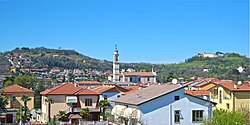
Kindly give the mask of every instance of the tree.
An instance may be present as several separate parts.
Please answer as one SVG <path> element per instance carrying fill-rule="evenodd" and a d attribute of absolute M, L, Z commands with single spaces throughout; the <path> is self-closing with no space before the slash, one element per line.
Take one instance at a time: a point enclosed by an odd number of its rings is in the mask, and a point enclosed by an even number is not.
<path fill-rule="evenodd" d="M 31 100 L 31 98 L 29 96 L 25 95 L 23 95 L 21 99 L 22 102 L 23 100 L 24 104 L 24 120 L 26 123 L 27 117 L 27 113 L 28 107 L 27 106 L 27 102 Z"/>
<path fill-rule="evenodd" d="M 8 103 L 8 98 L 6 96 L 0 95 L 0 105 L 1 103 L 0 108 L 0 113 L 5 113 L 6 111 L 6 107 Z"/>
<path fill-rule="evenodd" d="M 209 119 L 205 119 L 203 122 L 203 125 L 233 125 L 237 124 L 240 125 L 244 125 L 248 124 L 248 117 L 246 113 L 238 111 L 231 111 L 223 109 L 217 109 L 213 111 L 213 117 Z"/>
<path fill-rule="evenodd" d="M 84 119 L 84 117 L 89 115 L 90 113 L 88 106 L 87 108 L 85 108 L 80 111 L 80 117 L 81 115 Z"/>
<path fill-rule="evenodd" d="M 35 81 L 34 77 L 27 75 L 19 75 L 21 76 L 16 76 L 13 83 L 21 86 L 27 88 L 32 88 L 34 83 L 35 83 Z"/>
<path fill-rule="evenodd" d="M 101 109 L 102 107 L 103 111 L 102 114 L 103 112 L 103 120 L 106 120 L 105 111 L 105 109 L 109 107 L 109 103 L 108 100 L 104 99 L 106 100 L 101 100 L 99 103 Z"/>
<path fill-rule="evenodd" d="M 50 118 L 51 110 L 51 104 L 55 103 L 54 102 L 53 99 L 49 98 L 46 98 L 45 101 L 46 102 L 48 103 L 48 115 L 49 123 L 51 120 L 51 116 Z"/>
<path fill-rule="evenodd" d="M 58 112 L 57 117 L 59 121 L 63 121 L 63 120 L 67 119 L 67 116 L 65 111 L 59 111 L 59 114 Z"/>

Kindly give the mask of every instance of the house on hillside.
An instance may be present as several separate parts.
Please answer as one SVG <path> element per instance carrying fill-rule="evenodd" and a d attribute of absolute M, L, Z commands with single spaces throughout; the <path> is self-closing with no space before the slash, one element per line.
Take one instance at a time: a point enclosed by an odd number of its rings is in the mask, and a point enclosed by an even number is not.
<path fill-rule="evenodd" d="M 100 108 L 98 107 L 99 97 L 100 94 L 91 90 L 86 87 L 82 87 L 75 85 L 77 84 L 69 83 L 64 83 L 60 85 L 50 89 L 44 91 L 40 93 L 42 97 L 41 102 L 41 111 L 38 116 L 39 122 L 45 123 L 48 122 L 48 113 L 49 109 L 48 108 L 48 103 L 44 100 L 49 99 L 51 99 L 55 102 L 51 105 L 51 112 L 50 117 L 52 118 L 57 115 L 59 111 L 65 111 L 67 115 L 67 121 L 71 122 L 77 123 L 79 119 L 82 119 L 79 115 L 80 110 L 84 108 L 88 108 L 90 112 L 90 115 L 84 119 L 91 121 L 98 121 L 100 116 Z"/>
<path fill-rule="evenodd" d="M 112 113 L 118 121 L 119 123 L 128 124 L 141 123 L 149 125 L 171 125 L 176 124 L 191 125 L 201 124 L 204 118 L 211 117 L 212 115 L 212 109 L 215 103 L 197 97 L 184 92 L 184 86 L 169 84 L 165 84 L 161 85 L 152 85 L 146 88 L 139 90 L 135 92 L 121 97 L 111 101 L 115 103 L 115 107 L 112 109 Z"/>
<path fill-rule="evenodd" d="M 78 86 L 84 86 L 88 87 L 97 86 L 102 86 L 102 83 L 97 81 L 80 81 L 76 83 Z"/>
<path fill-rule="evenodd" d="M 217 103 L 217 108 L 220 108 L 230 110 L 237 110 L 242 108 L 247 109 L 250 111 L 250 103 L 249 105 L 250 99 L 250 83 L 249 81 L 245 81 L 241 84 L 236 84 L 231 81 L 218 81 L 213 83 L 217 84 L 213 87 L 209 89 L 211 101 L 213 101 Z"/>

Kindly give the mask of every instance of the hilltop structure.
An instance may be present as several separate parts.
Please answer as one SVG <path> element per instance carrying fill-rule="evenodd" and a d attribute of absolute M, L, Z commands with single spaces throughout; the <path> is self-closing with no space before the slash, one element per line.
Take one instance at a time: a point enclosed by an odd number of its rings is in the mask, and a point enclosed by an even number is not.
<path fill-rule="evenodd" d="M 137 83 L 156 83 L 156 71 L 155 73 L 152 69 L 152 72 L 139 72 L 129 71 L 125 71 L 120 73 L 119 66 L 119 55 L 117 47 L 117 45 L 116 44 L 113 56 L 113 71 L 112 75 L 108 76 L 108 79 L 109 81 L 117 83 L 117 82 L 121 82 L 126 83 L 124 82 Z"/>

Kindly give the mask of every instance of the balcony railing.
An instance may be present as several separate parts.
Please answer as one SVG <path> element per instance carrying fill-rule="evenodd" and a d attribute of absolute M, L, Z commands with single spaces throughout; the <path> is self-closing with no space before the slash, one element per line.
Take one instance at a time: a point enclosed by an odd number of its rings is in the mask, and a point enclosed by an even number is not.
<path fill-rule="evenodd" d="M 72 112 L 76 113 L 80 112 L 83 108 L 74 108 L 72 107 L 68 109 L 67 108 L 66 113 L 70 113 L 68 112 L 74 113 Z M 89 108 L 89 111 L 92 112 L 100 112 L 100 108 Z"/>

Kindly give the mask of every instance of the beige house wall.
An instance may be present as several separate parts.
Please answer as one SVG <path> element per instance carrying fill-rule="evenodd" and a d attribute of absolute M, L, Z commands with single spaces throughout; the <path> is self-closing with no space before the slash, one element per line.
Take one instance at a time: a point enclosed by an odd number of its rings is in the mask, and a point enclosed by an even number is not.
<path fill-rule="evenodd" d="M 47 102 L 44 101 L 48 98 L 53 99 L 54 103 L 52 104 L 51 105 L 51 113 L 50 117 L 52 118 L 57 115 L 59 111 L 67 111 L 65 112 L 69 111 L 70 107 L 66 102 L 66 95 L 45 95 L 47 96 L 42 96 L 42 101 L 41 99 L 42 106 L 41 111 L 42 109 L 42 114 L 39 115 L 40 119 L 40 122 L 45 123 L 48 121 L 48 106 Z M 80 97 L 79 95 L 80 105 L 81 103 L 81 108 L 86 108 L 85 103 L 85 99 L 87 98 L 91 98 L 92 100 L 92 106 L 86 106 L 89 108 L 96 108 L 97 103 L 98 99 L 98 98 L 97 94 L 96 96 L 92 95 L 94 96 L 89 96 L 81 95 Z"/>
<path fill-rule="evenodd" d="M 40 116 L 42 120 L 43 121 L 40 121 L 44 123 L 48 121 L 48 109 L 49 111 L 48 107 L 49 109 L 47 102 L 45 102 L 46 98 L 48 98 L 52 99 L 54 102 L 55 103 L 51 104 L 51 110 L 50 114 L 51 112 L 50 117 L 52 118 L 57 115 L 59 111 L 64 111 L 68 110 L 70 106 L 66 104 L 66 95 L 47 95 L 47 97 L 46 96 L 42 96 L 42 102 L 41 100 L 42 106 L 42 112 L 41 116 Z"/>
<path fill-rule="evenodd" d="M 81 108 L 87 108 L 85 107 L 92 108 L 96 108 L 97 103 L 98 99 L 98 98 L 97 94 L 96 96 L 92 95 L 94 96 L 79 96 L 80 104 L 81 104 Z M 92 99 L 92 106 L 85 106 L 85 99 L 87 99 L 88 98 Z"/>
<path fill-rule="evenodd" d="M 250 112 L 250 105 L 249 107 L 250 103 L 250 92 L 236 92 L 234 93 L 235 99 L 235 110 L 237 110 L 241 108 L 247 108 Z"/>
<path fill-rule="evenodd" d="M 12 94 L 8 95 L 7 94 L 8 102 L 7 108 L 19 108 L 20 106 L 24 107 L 24 103 L 25 102 L 21 101 L 22 96 L 25 95 L 26 95 L 31 98 L 31 100 L 27 102 L 28 109 L 30 110 L 34 108 L 34 93 L 10 93 Z M 13 98 L 15 95 L 16 99 L 14 102 Z"/>
<path fill-rule="evenodd" d="M 224 87 L 218 86 L 217 89 L 211 90 L 210 91 L 210 97 L 211 101 L 215 102 L 217 103 L 216 107 L 219 109 L 222 109 L 233 110 L 233 95 L 229 90 L 222 88 Z M 216 98 L 213 98 L 213 95 L 214 91 L 217 91 L 218 95 L 216 95 Z M 221 98 L 222 102 L 220 104 L 220 90 L 222 95 L 221 96 Z"/>

